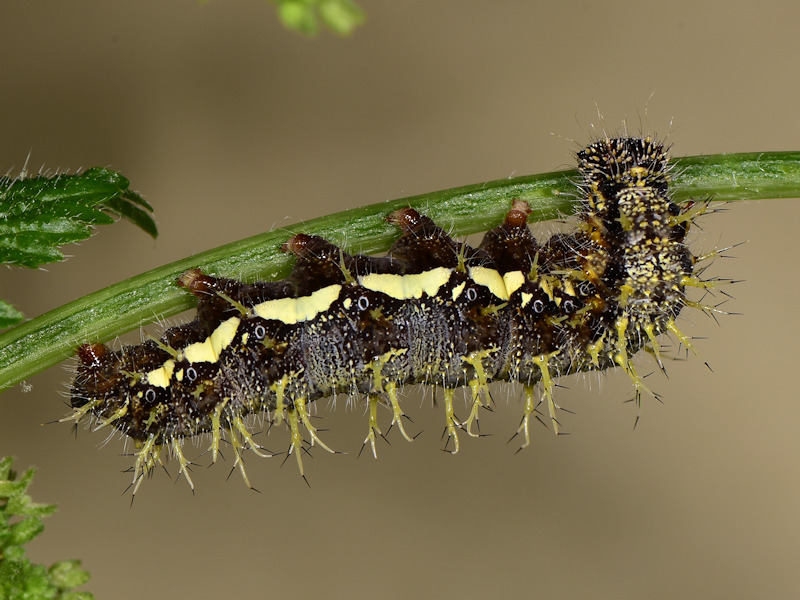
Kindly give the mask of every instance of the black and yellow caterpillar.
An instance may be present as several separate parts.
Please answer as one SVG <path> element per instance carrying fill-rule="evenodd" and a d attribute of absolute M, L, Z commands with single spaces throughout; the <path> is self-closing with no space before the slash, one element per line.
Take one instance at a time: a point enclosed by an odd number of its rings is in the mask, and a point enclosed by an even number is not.
<path fill-rule="evenodd" d="M 646 346 L 660 363 L 660 338 L 670 335 L 691 349 L 691 344 L 675 323 L 684 306 L 712 309 L 686 299 L 685 288 L 711 285 L 697 275 L 697 259 L 683 243 L 692 221 L 707 208 L 705 204 L 677 205 L 670 200 L 668 159 L 664 147 L 648 138 L 605 138 L 578 152 L 582 199 L 575 231 L 538 243 L 527 226 L 528 204 L 514 200 L 503 223 L 487 233 L 477 249 L 453 239 L 440 227 L 410 207 L 387 216 L 403 233 L 385 257 L 350 255 L 322 238 L 296 234 L 283 247 L 298 257 L 291 275 L 282 281 L 249 283 L 209 276 L 196 269 L 185 272 L 179 282 L 199 300 L 195 320 L 167 330 L 161 339 L 113 350 L 102 344 L 85 344 L 78 349 L 80 364 L 72 388 L 73 420 L 89 415 L 100 425 L 110 425 L 136 441 L 138 450 L 134 472 L 134 489 L 161 458 L 161 449 L 167 447 L 191 485 L 182 446 L 185 439 L 208 433 L 214 460 L 222 438 L 231 444 L 246 483 L 240 452 L 246 448 L 265 456 L 247 428 L 247 415 L 263 414 L 271 422 L 286 421 L 290 432 L 289 453 L 295 453 L 302 473 L 301 451 L 305 443 L 325 447 L 309 417 L 309 403 L 336 394 L 365 395 L 368 403 L 368 441 L 374 454 L 379 427 L 376 410 L 380 402 L 391 408 L 392 422 L 408 440 L 397 390 L 407 384 L 426 384 L 443 388 L 448 449 L 459 451 L 458 429 L 473 435 L 480 407 L 490 402 L 487 385 L 496 380 L 519 382 L 524 390 L 524 412 L 519 432 L 529 444 L 529 420 L 540 404 L 546 406 L 558 432 L 553 389 L 556 378 L 574 373 L 620 367 L 632 378 L 637 399 L 646 388 L 630 359 Z M 453 407 L 455 388 L 470 387 L 472 404 L 466 421 L 457 420 Z"/>

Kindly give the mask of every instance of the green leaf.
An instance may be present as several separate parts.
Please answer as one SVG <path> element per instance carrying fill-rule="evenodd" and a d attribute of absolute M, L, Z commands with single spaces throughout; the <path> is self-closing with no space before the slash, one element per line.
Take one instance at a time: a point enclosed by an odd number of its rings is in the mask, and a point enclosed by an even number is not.
<path fill-rule="evenodd" d="M 102 168 L 92 168 L 78 175 L 39 176 L 19 179 L 0 177 L 0 262 L 32 268 L 65 258 L 58 246 L 89 238 L 93 226 L 114 223 L 113 215 L 129 220 L 153 236 L 157 235 L 156 225 L 147 211 L 153 210 L 143 199 L 130 189 L 128 180 L 118 173 Z"/>
<path fill-rule="evenodd" d="M 88 573 L 81 569 L 79 560 L 58 561 L 47 570 L 44 566 L 31 563 L 25 556 L 24 545 L 43 531 L 44 525 L 40 517 L 53 512 L 56 506 L 33 503 L 26 492 L 33 479 L 34 469 L 29 469 L 19 479 L 12 469 L 12 459 L 7 457 L 0 460 L 0 599 L 41 600 L 57 599 L 90 600 L 94 597 L 86 592 L 73 592 L 72 588 L 82 585 L 90 579 Z M 20 516 L 28 516 L 20 520 L 16 520 Z"/>
<path fill-rule="evenodd" d="M 30 541 L 44 530 L 44 524 L 40 518 L 36 517 L 29 517 L 18 522 L 11 527 L 11 534 L 8 540 L 10 544 L 19 545 L 24 545 Z"/>
<path fill-rule="evenodd" d="M 12 469 L 11 471 L 13 460 L 11 457 L 4 457 L 0 462 L 0 481 L 5 480 L 11 478 Z"/>
<path fill-rule="evenodd" d="M 0 329 L 6 328 L 16 324 L 24 320 L 24 315 L 13 307 L 10 303 L 0 299 Z"/>
<path fill-rule="evenodd" d="M 157 237 L 158 233 L 155 223 L 150 215 L 144 210 L 132 202 L 128 201 L 127 197 L 115 198 L 103 203 L 104 208 L 122 218 L 137 226 L 148 234 L 153 238 Z M 149 210 L 153 210 L 148 207 Z"/>
<path fill-rule="evenodd" d="M 67 589 L 77 587 L 83 585 L 90 579 L 90 575 L 84 570 L 80 568 L 81 562 L 77 560 L 68 560 L 54 563 L 48 571 L 51 582 L 56 586 L 62 589 Z"/>
<path fill-rule="evenodd" d="M 6 458 L 0 465 L 0 503 L 5 500 L 5 504 L 0 504 L 5 514 L 9 516 L 33 516 L 40 517 L 48 515 L 55 511 L 55 505 L 33 503 L 30 497 L 25 493 L 32 480 L 36 470 L 31 468 L 18 478 L 16 473 L 10 468 L 10 458 Z"/>
<path fill-rule="evenodd" d="M 24 492 L 26 486 L 24 482 L 17 481 L 11 480 L 6 480 L 0 481 L 0 499 L 6 498 L 9 502 L 15 499 Z M 9 514 L 19 514 L 17 507 Z"/>

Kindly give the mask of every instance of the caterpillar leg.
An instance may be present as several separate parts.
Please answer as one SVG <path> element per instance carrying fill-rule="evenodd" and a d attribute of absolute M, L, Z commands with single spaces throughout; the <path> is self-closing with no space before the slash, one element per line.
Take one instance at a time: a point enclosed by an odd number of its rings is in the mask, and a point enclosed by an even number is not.
<path fill-rule="evenodd" d="M 473 367 L 476 378 L 467 382 L 471 390 L 473 403 L 471 407 L 470 414 L 464 424 L 464 428 L 468 435 L 472 437 L 480 437 L 479 415 L 479 411 L 481 407 L 487 408 L 491 407 L 489 401 L 490 397 L 487 380 L 482 360 L 484 358 L 496 351 L 496 349 L 491 349 L 473 352 L 467 356 L 462 358 L 463 361 Z M 472 428 L 473 421 L 478 429 L 477 433 L 473 433 Z M 481 400 L 486 398 L 486 404 Z"/>
<path fill-rule="evenodd" d="M 524 434 L 524 441 L 518 450 L 519 451 L 529 446 L 531 442 L 529 429 L 530 417 L 535 414 L 536 408 L 541 401 L 535 402 L 534 386 L 525 384 L 524 389 L 525 404 L 524 413 L 519 427 L 514 435 L 509 441 L 513 440 L 517 435 Z"/>
<path fill-rule="evenodd" d="M 184 476 L 192 491 L 194 494 L 194 484 L 190 476 L 188 467 L 193 463 L 186 459 L 182 451 L 182 445 L 183 441 L 182 438 L 174 437 L 171 443 L 171 448 L 173 453 L 177 459 L 179 464 L 179 477 L 181 474 Z"/>
<path fill-rule="evenodd" d="M 254 489 L 249 480 L 246 473 L 241 453 L 244 450 L 248 448 L 258 456 L 264 458 L 270 458 L 275 455 L 267 452 L 261 452 L 264 448 L 258 444 L 252 439 L 252 435 L 243 422 L 241 417 L 237 416 L 231 422 L 229 432 L 231 443 L 235 456 L 234 464 L 232 470 L 238 467 L 243 480 L 249 488 Z"/>
<path fill-rule="evenodd" d="M 462 423 L 457 420 L 454 414 L 453 402 L 454 400 L 454 390 L 450 388 L 444 388 L 446 425 L 442 436 L 447 435 L 447 440 L 445 443 L 444 450 L 452 454 L 457 454 L 460 448 L 460 446 L 457 429 L 462 427 Z M 454 450 L 447 450 L 451 439 L 453 442 Z"/>
<path fill-rule="evenodd" d="M 334 454 L 337 452 L 333 450 L 322 441 L 318 435 L 317 430 L 310 422 L 310 415 L 307 409 L 306 399 L 301 397 L 294 400 L 295 410 L 301 421 L 311 437 L 311 445 L 317 444 L 327 451 Z"/>
<path fill-rule="evenodd" d="M 628 316 L 621 317 L 616 320 L 615 327 L 617 334 L 617 342 L 612 352 L 612 359 L 618 366 L 622 367 L 629 376 L 636 390 L 638 399 L 642 390 L 653 396 L 658 397 L 644 383 L 642 378 L 638 374 L 628 354 L 627 347 L 627 333 L 630 322 Z"/>
<path fill-rule="evenodd" d="M 386 394 L 389 399 L 393 413 L 393 418 L 389 428 L 389 432 L 394 425 L 397 425 L 402 435 L 408 442 L 412 442 L 415 439 L 409 435 L 405 430 L 402 421 L 403 418 L 409 419 L 408 418 L 400 407 L 396 392 L 396 383 L 387 383 L 385 387 Z"/>
<path fill-rule="evenodd" d="M 219 450 L 219 445 L 222 438 L 221 433 L 221 415 L 228 402 L 227 398 L 215 407 L 214 411 L 211 417 L 211 428 L 212 440 L 209 448 L 212 454 L 212 465 L 216 462 Z"/>
<path fill-rule="evenodd" d="M 370 441 L 375 456 L 374 431 L 386 439 L 377 427 L 377 422 L 375 413 L 377 404 L 372 403 L 374 397 L 376 403 L 380 394 L 385 394 L 388 399 L 393 415 L 387 434 L 396 425 L 405 439 L 410 442 L 414 439 L 405 431 L 402 420 L 404 418 L 409 419 L 401 409 L 397 395 L 397 384 L 384 378 L 382 374 L 383 367 L 392 359 L 406 353 L 408 349 L 392 349 L 370 362 L 368 366 L 372 373 L 373 389 L 370 395 L 370 431 L 366 441 Z"/>
<path fill-rule="evenodd" d="M 376 443 L 376 434 L 386 440 L 378 425 L 377 416 L 377 408 L 379 400 L 378 395 L 370 394 L 368 400 L 368 433 L 362 445 L 362 448 L 359 455 L 368 442 L 369 443 L 374 457 L 377 461 Z"/>
<path fill-rule="evenodd" d="M 542 401 L 546 401 L 550 418 L 553 425 L 554 432 L 558 435 L 560 431 L 560 424 L 557 419 L 557 412 L 560 407 L 554 402 L 553 395 L 553 391 L 554 383 L 550 373 L 549 364 L 550 360 L 557 355 L 559 351 L 539 355 L 532 358 L 533 361 L 540 369 L 542 376 L 541 382 L 543 389 L 543 396 Z M 527 401 L 526 403 L 526 412 L 527 410 Z M 527 412 L 526 416 L 531 414 Z"/>
<path fill-rule="evenodd" d="M 301 453 L 306 451 L 304 446 L 305 442 L 300 432 L 300 420 L 296 408 L 292 407 L 287 409 L 286 420 L 290 429 L 290 444 L 286 459 L 294 453 L 301 477 L 305 480 L 304 468 Z"/>
<path fill-rule="evenodd" d="M 133 473 L 133 478 L 131 483 L 132 491 L 132 502 L 146 474 L 151 473 L 156 464 L 162 464 L 161 459 L 161 452 L 162 446 L 156 442 L 156 435 L 151 435 L 145 442 L 136 442 L 137 448 L 135 463 L 132 469 Z"/>

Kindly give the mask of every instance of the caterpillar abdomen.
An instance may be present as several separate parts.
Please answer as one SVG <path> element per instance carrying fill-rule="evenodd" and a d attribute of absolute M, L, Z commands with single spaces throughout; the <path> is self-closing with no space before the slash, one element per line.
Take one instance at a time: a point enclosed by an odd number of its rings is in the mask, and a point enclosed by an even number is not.
<path fill-rule="evenodd" d="M 647 138 L 601 139 L 578 154 L 583 200 L 575 233 L 557 235 L 539 245 L 527 226 L 528 204 L 515 200 L 503 224 L 488 232 L 478 249 L 452 239 L 443 229 L 410 207 L 387 217 L 403 233 L 385 257 L 350 255 L 322 238 L 296 234 L 283 247 L 298 258 L 287 280 L 248 284 L 189 270 L 178 281 L 199 300 L 196 320 L 168 330 L 161 339 L 115 351 L 101 344 L 81 346 L 79 370 L 71 392 L 76 421 L 87 414 L 135 439 L 139 445 L 134 484 L 160 460 L 160 448 L 168 446 L 189 479 L 180 445 L 187 438 L 210 432 L 213 457 L 223 436 L 232 444 L 240 468 L 240 451 L 247 446 L 261 454 L 243 420 L 248 414 L 265 413 L 271 422 L 286 420 L 291 434 L 290 448 L 300 463 L 303 443 L 324 444 L 309 419 L 308 405 L 317 399 L 341 393 L 366 395 L 369 405 L 368 443 L 380 432 L 374 407 L 385 402 L 406 439 L 397 390 L 408 383 L 442 387 L 451 452 L 458 451 L 458 430 L 472 434 L 479 409 L 490 401 L 487 384 L 499 380 L 522 383 L 526 405 L 519 431 L 529 444 L 528 421 L 540 403 L 545 403 L 556 427 L 553 385 L 558 376 L 619 366 L 631 376 L 638 397 L 645 388 L 630 359 L 646 345 L 659 357 L 659 338 L 668 333 L 689 344 L 674 322 L 687 303 L 684 287 L 705 285 L 695 274 L 695 258 L 683 243 L 691 221 L 701 210 L 677 207 L 668 197 L 668 161 L 663 147 Z M 469 418 L 460 422 L 453 412 L 453 390 L 469 386 L 472 402 Z"/>

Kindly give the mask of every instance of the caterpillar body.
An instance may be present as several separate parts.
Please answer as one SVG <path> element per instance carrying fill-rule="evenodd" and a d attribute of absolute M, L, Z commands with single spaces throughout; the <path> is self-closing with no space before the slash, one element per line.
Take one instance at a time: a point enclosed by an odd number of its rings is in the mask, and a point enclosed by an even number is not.
<path fill-rule="evenodd" d="M 380 403 L 390 408 L 391 423 L 408 440 L 397 390 L 408 383 L 440 387 L 444 396 L 446 449 L 454 453 L 459 449 L 459 430 L 474 436 L 480 408 L 490 402 L 488 383 L 499 380 L 521 383 L 525 404 L 519 430 L 525 447 L 530 443 L 529 423 L 540 405 L 546 408 L 558 433 L 557 406 L 553 397 L 554 381 L 568 374 L 619 367 L 631 377 L 637 401 L 646 388 L 631 359 L 646 346 L 660 364 L 660 340 L 669 335 L 690 349 L 690 341 L 675 324 L 684 306 L 714 310 L 686 298 L 685 288 L 711 286 L 698 275 L 697 259 L 683 243 L 691 223 L 707 206 L 691 203 L 681 208 L 670 200 L 668 159 L 664 146 L 648 138 L 604 138 L 578 152 L 581 200 L 576 231 L 538 243 L 527 226 L 530 207 L 515 199 L 503 223 L 487 233 L 477 249 L 451 238 L 446 231 L 410 207 L 387 216 L 402 233 L 386 256 L 350 255 L 324 239 L 298 233 L 283 246 L 298 258 L 290 276 L 282 281 L 249 283 L 209 276 L 193 268 L 178 281 L 198 299 L 197 316 L 192 322 L 168 329 L 161 339 L 113 350 L 102 344 L 85 344 L 78 349 L 79 367 L 71 391 L 75 422 L 89 416 L 101 426 L 112 426 L 137 442 L 133 493 L 167 448 L 192 486 L 182 442 L 199 434 L 209 434 L 213 461 L 223 439 L 229 443 L 247 485 L 240 453 L 246 449 L 268 456 L 249 431 L 247 416 L 261 414 L 273 423 L 285 421 L 290 433 L 289 449 L 303 471 L 301 454 L 306 444 L 327 448 L 310 420 L 309 405 L 317 399 L 341 393 L 365 396 L 368 404 L 367 442 L 375 454 L 376 437 L 381 434 L 376 411 Z M 459 421 L 452 407 L 456 388 L 470 388 L 469 416 Z"/>

